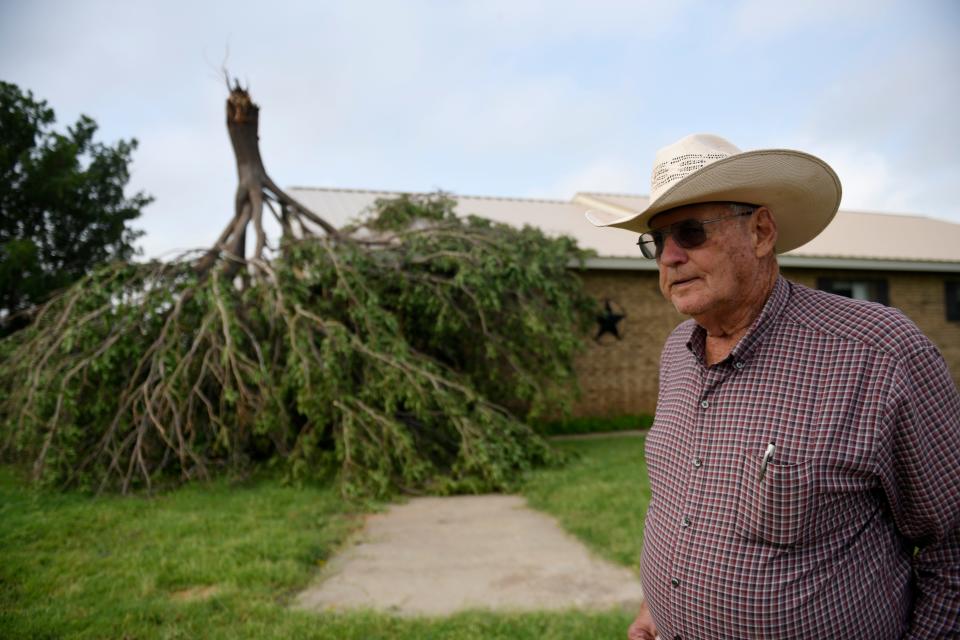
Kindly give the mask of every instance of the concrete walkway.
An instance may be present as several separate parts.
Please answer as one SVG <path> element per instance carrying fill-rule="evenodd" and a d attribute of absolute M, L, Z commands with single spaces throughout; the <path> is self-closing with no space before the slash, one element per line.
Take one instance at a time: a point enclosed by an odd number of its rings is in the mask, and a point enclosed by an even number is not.
<path fill-rule="evenodd" d="M 393 506 L 385 513 L 368 516 L 366 525 L 355 541 L 329 563 L 317 583 L 297 597 L 296 606 L 317 611 L 372 609 L 403 615 L 441 616 L 468 609 L 520 611 L 576 608 L 598 610 L 623 607 L 634 611 L 643 597 L 636 573 L 599 559 L 557 525 L 552 518 L 528 508 L 523 497 L 492 495 L 415 499 L 406 504 Z"/>

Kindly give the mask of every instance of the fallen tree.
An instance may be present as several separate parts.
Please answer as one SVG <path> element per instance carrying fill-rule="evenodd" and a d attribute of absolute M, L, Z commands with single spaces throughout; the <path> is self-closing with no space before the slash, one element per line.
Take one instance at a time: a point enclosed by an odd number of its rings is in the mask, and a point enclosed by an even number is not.
<path fill-rule="evenodd" d="M 0 454 L 28 466 L 36 482 L 125 492 L 227 472 L 242 473 L 259 463 L 282 465 L 293 479 L 336 472 L 345 495 L 380 496 L 396 491 L 450 493 L 508 489 L 522 470 L 557 459 L 547 444 L 527 425 L 531 419 L 562 412 L 571 399 L 572 361 L 594 309 L 568 265 L 586 256 L 570 238 L 549 238 L 534 228 L 517 229 L 478 218 L 454 216 L 454 201 L 441 193 L 379 202 L 366 218 L 339 229 L 280 189 L 265 171 L 258 148 L 258 108 L 236 83 L 227 99 L 227 124 L 237 161 L 239 182 L 233 216 L 213 248 L 167 262 L 117 263 L 93 273 L 39 309 L 34 324 L 0 344 Z M 263 224 L 264 214 L 276 216 L 284 232 L 272 251 Z M 254 238 L 252 253 L 245 256 L 248 230 Z"/>

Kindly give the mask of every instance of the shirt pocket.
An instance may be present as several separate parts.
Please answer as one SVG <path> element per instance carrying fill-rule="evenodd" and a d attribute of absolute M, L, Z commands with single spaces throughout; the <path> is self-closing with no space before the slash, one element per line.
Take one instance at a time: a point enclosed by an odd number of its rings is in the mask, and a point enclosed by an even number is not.
<path fill-rule="evenodd" d="M 763 455 L 750 451 L 743 454 L 739 486 L 739 502 L 737 510 L 737 527 L 739 535 L 753 542 L 764 542 L 781 546 L 793 545 L 802 539 L 806 527 L 813 493 L 811 484 L 811 460 L 790 464 L 768 463 L 764 479 L 760 479 Z"/>

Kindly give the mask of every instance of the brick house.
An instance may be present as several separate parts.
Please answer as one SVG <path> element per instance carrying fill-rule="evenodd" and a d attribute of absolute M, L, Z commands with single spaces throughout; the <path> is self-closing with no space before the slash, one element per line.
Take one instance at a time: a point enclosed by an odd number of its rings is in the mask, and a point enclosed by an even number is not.
<path fill-rule="evenodd" d="M 516 225 L 531 224 L 549 233 L 566 234 L 576 238 L 580 246 L 594 250 L 598 256 L 589 260 L 582 275 L 587 291 L 598 300 L 598 310 L 608 301 L 611 313 L 625 317 L 607 326 L 616 326 L 618 337 L 610 332 L 585 338 L 588 345 L 576 363 L 582 395 L 574 407 L 577 415 L 612 416 L 653 412 L 656 403 L 659 351 L 667 335 L 683 318 L 660 296 L 655 262 L 641 258 L 633 232 L 595 228 L 584 219 L 583 212 L 591 208 L 621 213 L 645 209 L 648 198 L 640 196 L 580 192 L 570 201 L 533 199 L 457 196 L 457 211 Z M 960 224 L 922 217 L 841 210 L 823 233 L 808 244 L 778 257 L 784 276 L 801 284 L 897 307 L 907 314 L 941 349 L 956 382 L 960 385 Z M 367 210 L 379 198 L 397 197 L 398 193 L 364 190 L 293 188 L 290 194 L 335 224 L 341 224 Z"/>

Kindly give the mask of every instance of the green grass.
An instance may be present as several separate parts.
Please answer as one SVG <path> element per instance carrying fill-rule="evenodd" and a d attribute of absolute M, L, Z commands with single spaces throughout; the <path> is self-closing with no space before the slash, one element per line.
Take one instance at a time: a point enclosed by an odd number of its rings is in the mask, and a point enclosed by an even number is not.
<path fill-rule="evenodd" d="M 649 500 L 650 492 L 643 455 L 644 437 L 617 437 L 599 439 L 556 442 L 555 446 L 576 455 L 564 468 L 541 471 L 531 477 L 524 491 L 531 506 L 554 515 L 564 528 L 578 537 L 601 556 L 620 564 L 631 567 L 637 567 L 642 540 L 642 522 Z"/>
<path fill-rule="evenodd" d="M 569 435 L 649 429 L 653 423 L 653 416 L 649 414 L 640 414 L 638 415 L 625 415 L 608 418 L 589 417 L 573 418 L 567 420 L 547 422 L 537 426 L 538 430 L 545 435 Z"/>
<path fill-rule="evenodd" d="M 0 468 L 0 638 L 202 638 L 435 639 L 464 640 L 493 638 L 587 640 L 622 637 L 633 615 L 619 612 L 591 614 L 576 612 L 503 615 L 477 611 L 441 619 L 402 619 L 376 613 L 316 614 L 289 609 L 292 597 L 315 577 L 316 571 L 361 522 L 355 509 L 344 503 L 331 487 L 290 488 L 270 479 L 234 484 L 224 481 L 185 488 L 154 498 L 58 494 L 25 489 L 8 468 Z M 639 525 L 648 495 L 642 464 L 642 439 L 620 438 L 606 441 L 566 442 L 559 446 L 579 454 L 566 468 L 532 473 L 525 491 L 534 505 L 554 514 L 564 525 L 604 556 L 633 567 L 639 547 Z"/>
<path fill-rule="evenodd" d="M 358 522 L 332 490 L 321 488 L 292 489 L 270 481 L 237 486 L 224 482 L 187 488 L 150 499 L 39 493 L 20 488 L 8 469 L 0 477 L 0 628 L 2 637 L 182 637 L 195 636 L 205 624 L 234 625 L 241 620 L 252 621 L 283 606 L 295 589 L 307 583 L 314 571 Z M 194 599 L 198 591 L 211 597 Z"/>

